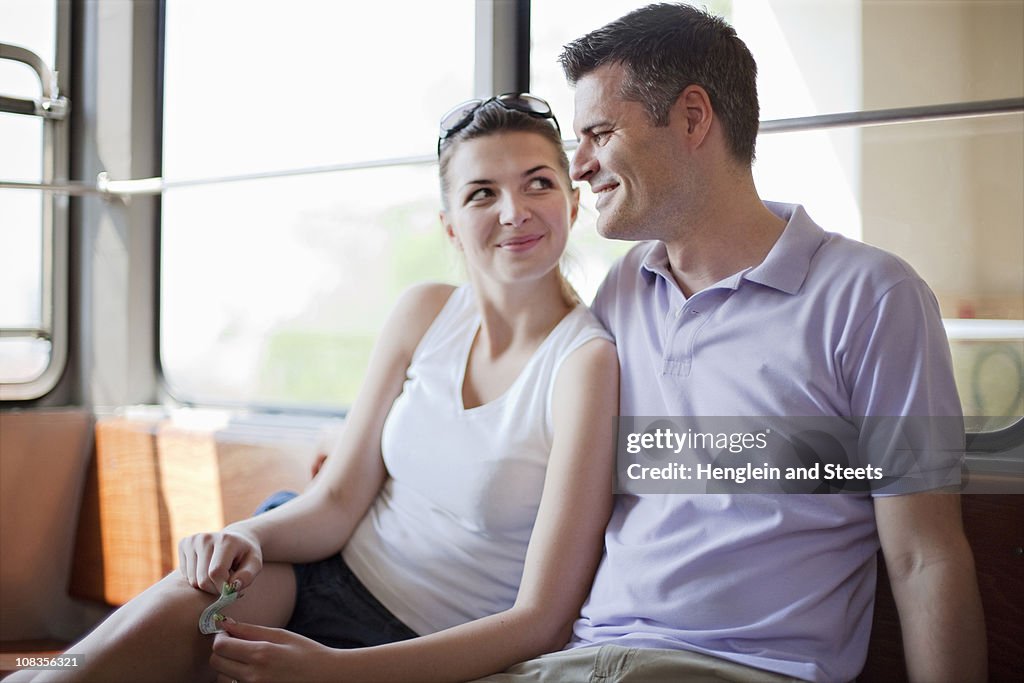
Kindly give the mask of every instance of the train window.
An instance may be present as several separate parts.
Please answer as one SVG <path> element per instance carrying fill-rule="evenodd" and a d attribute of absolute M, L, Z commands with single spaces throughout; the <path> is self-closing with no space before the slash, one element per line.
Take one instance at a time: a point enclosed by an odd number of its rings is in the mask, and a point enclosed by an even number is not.
<path fill-rule="evenodd" d="M 66 201 L 39 190 L 3 188 L 0 195 L 0 289 L 4 294 L 0 299 L 0 399 L 31 399 L 42 395 L 54 386 L 63 368 L 65 341 L 64 326 L 58 321 L 66 301 L 66 294 L 58 285 L 64 278 L 60 233 Z M 28 0 L 0 0 L 0 13 L 5 18 L 0 27 L 0 145 L 0 179 L 13 182 L 38 183 L 55 181 L 59 157 L 67 154 L 54 134 L 61 113 L 58 106 L 44 113 L 43 107 L 57 102 L 58 91 L 51 72 L 57 56 L 57 3 Z"/>
<path fill-rule="evenodd" d="M 709 0 L 691 2 L 727 19 L 750 48 L 758 63 L 758 87 L 762 119 L 777 119 L 871 108 L 887 108 L 1012 97 L 1007 90 L 1019 90 L 1022 79 L 1019 55 L 1022 2 L 951 0 L 944 2 L 894 2 L 879 0 L 844 0 L 785 2 L 757 0 Z M 533 2 L 531 10 L 531 88 L 548 98 L 560 120 L 572 120 L 572 93 L 566 89 L 558 58 L 564 44 L 630 11 L 649 4 L 643 0 L 565 0 L 557 3 Z"/>
<path fill-rule="evenodd" d="M 1024 199 L 1024 117 L 1018 112 L 996 116 L 882 126 L 812 129 L 772 134 L 763 126 L 754 176 L 763 198 L 803 203 L 814 218 L 827 228 L 882 247 L 905 258 L 935 290 L 947 327 L 962 402 L 972 431 L 995 431 L 1024 416 Z M 710 10 L 729 18 L 758 60 L 762 122 L 837 113 L 948 105 L 1021 97 L 1024 93 L 1024 3 L 896 3 L 853 0 L 825 3 L 769 3 L 753 0 L 707 3 Z M 572 95 L 565 89 L 557 58 L 564 43 L 646 2 L 582 0 L 562 3 L 533 3 L 532 79 L 536 92 L 549 93 L 557 115 L 572 120 Z"/>
<path fill-rule="evenodd" d="M 372 340 L 398 291 L 424 278 L 458 279 L 458 268 L 437 227 L 436 168 L 431 161 L 436 114 L 472 93 L 473 9 L 438 17 L 419 2 L 368 9 L 355 21 L 343 5 L 312 4 L 283 18 L 270 8 L 218 3 L 197 20 L 195 3 L 167 0 L 166 22 L 163 209 L 161 281 L 161 356 L 165 378 L 174 395 L 185 401 L 343 407 L 354 397 Z M 947 324 L 964 405 L 978 429 L 997 429 L 1024 413 L 1024 274 L 1018 256 L 1023 248 L 1021 114 L 873 127 L 858 123 L 826 131 L 802 129 L 760 136 L 755 175 L 763 197 L 804 203 L 821 225 L 898 253 L 920 272 L 936 292 Z M 891 3 L 851 0 L 829 3 L 766 3 L 749 0 L 716 0 L 707 6 L 732 21 L 758 58 L 763 121 L 929 105 L 956 107 L 978 101 L 1021 97 L 1023 79 L 1020 3 Z M 572 120 L 572 92 L 566 87 L 556 59 L 564 43 L 644 3 L 633 0 L 577 0 L 532 4 L 531 90 L 549 99 L 562 122 Z M 629 245 L 597 238 L 592 198 L 583 186 L 583 209 L 571 243 L 569 275 L 585 300 L 590 299 L 609 262 Z M 261 175 L 258 181 L 189 184 L 190 179 Z M 385 45 L 366 27 L 391 25 Z M 319 167 L 332 172 L 292 176 L 288 169 Z M 907 34 L 915 36 L 913 54 L 903 54 Z M 388 20 L 398 10 L 407 19 L 397 26 Z"/>
<path fill-rule="evenodd" d="M 651 4 L 643 0 L 564 0 L 557 2 L 531 2 L 531 39 L 530 72 L 531 90 L 544 97 L 549 101 L 556 116 L 562 123 L 563 134 L 572 136 L 573 93 L 567 86 L 558 59 L 565 44 L 633 10 Z M 731 18 L 733 0 L 708 0 L 696 4 L 724 17 Z"/>
<path fill-rule="evenodd" d="M 417 1 L 360 4 L 357 11 L 347 3 L 303 3 L 301 12 L 284 9 L 279 3 L 251 1 L 204 3 L 170 0 L 166 3 L 163 146 L 163 176 L 169 187 L 162 199 L 160 346 L 163 372 L 170 391 L 182 401 L 339 409 L 352 402 L 376 334 L 400 290 L 422 279 L 459 280 L 459 271 L 438 223 L 439 196 L 435 164 L 438 116 L 452 105 L 473 96 L 474 22 L 473 3 L 460 3 L 447 12 Z M 263 173 L 264 179 L 184 186 L 174 182 Z M 344 171 L 305 173 L 327 165 Z"/>
<path fill-rule="evenodd" d="M 812 217 L 828 229 L 836 225 L 857 230 L 862 239 L 901 256 L 928 282 L 935 293 L 946 323 L 962 405 L 974 432 L 1004 428 L 1024 413 L 1024 222 L 1021 188 L 1024 184 L 1024 115 L 1018 113 L 978 118 L 921 122 L 834 131 L 801 131 L 760 136 L 754 177 L 762 197 L 803 203 Z M 851 176 L 831 178 L 845 194 L 842 205 L 814 191 L 823 180 L 812 177 L 815 168 L 827 167 L 840 149 L 854 150 Z"/>
<path fill-rule="evenodd" d="M 802 202 L 822 224 L 893 252 L 907 260 L 934 289 L 946 322 L 959 390 L 971 430 L 996 431 L 1024 416 L 1024 241 L 1024 117 L 1019 112 L 996 116 L 760 136 L 755 174 L 762 196 Z M 761 75 L 760 92 L 767 93 L 765 118 L 780 118 L 844 110 L 879 110 L 1019 98 L 1024 94 L 1024 5 L 1017 3 L 863 3 L 839 3 L 817 13 L 826 29 L 813 32 L 810 15 L 778 13 L 771 18 L 764 4 L 759 19 L 773 34 L 795 36 L 792 60 L 774 59 Z M 860 26 L 860 43 L 839 51 L 851 56 L 848 79 L 828 79 L 820 62 L 798 56 L 810 35 L 842 44 L 841 34 L 827 18 L 843 13 L 843 7 L 856 9 L 850 24 Z M 805 105 L 787 108 L 776 94 L 787 91 L 786 84 L 794 84 Z M 856 99 L 844 103 L 837 91 L 846 80 L 857 86 L 844 96 Z M 765 39 L 765 53 L 786 55 Z M 750 41 L 756 55 L 761 37 Z M 761 35 L 750 25 L 749 34 Z"/>
<path fill-rule="evenodd" d="M 436 167 L 427 165 L 329 173 L 300 178 L 272 179 L 168 191 L 163 202 L 164 226 L 162 279 L 163 363 L 171 387 L 185 396 L 225 402 L 325 406 L 353 400 L 372 345 L 392 302 L 407 284 L 424 279 L 456 280 L 459 272 L 438 225 Z"/>

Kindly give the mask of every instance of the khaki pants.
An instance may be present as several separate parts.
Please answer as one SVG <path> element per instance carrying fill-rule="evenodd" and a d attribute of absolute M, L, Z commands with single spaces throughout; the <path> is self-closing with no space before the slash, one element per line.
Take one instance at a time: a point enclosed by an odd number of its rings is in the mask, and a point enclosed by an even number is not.
<path fill-rule="evenodd" d="M 767 671 L 753 668 L 718 658 L 682 650 L 628 648 L 613 645 L 578 648 L 552 653 L 515 665 L 504 672 L 481 679 L 478 683 L 718 683 L 728 682 L 749 683 L 791 683 L 799 680 Z"/>

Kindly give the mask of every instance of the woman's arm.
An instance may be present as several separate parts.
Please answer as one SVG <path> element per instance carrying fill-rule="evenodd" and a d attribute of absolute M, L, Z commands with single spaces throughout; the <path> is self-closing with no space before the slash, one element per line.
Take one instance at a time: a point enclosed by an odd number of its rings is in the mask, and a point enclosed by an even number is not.
<path fill-rule="evenodd" d="M 340 551 L 375 498 L 387 476 L 381 454 L 381 434 L 384 422 L 395 399 L 399 395 L 413 354 L 421 339 L 453 290 L 450 285 L 428 284 L 412 288 L 403 295 L 390 315 L 374 348 L 361 389 L 346 419 L 345 430 L 340 443 L 308 490 L 287 504 L 258 516 L 229 525 L 221 534 L 201 534 L 195 543 L 208 545 L 209 578 L 203 577 L 203 552 L 193 552 L 192 562 L 199 565 L 198 574 L 204 589 L 212 586 L 214 593 L 227 580 L 232 547 L 251 548 L 249 555 L 236 556 L 235 569 L 230 578 L 246 586 L 266 561 L 305 562 L 318 560 Z"/>
<path fill-rule="evenodd" d="M 618 367 L 614 345 L 604 340 L 592 340 L 573 352 L 562 366 L 555 384 L 553 416 L 556 429 L 542 499 L 526 557 L 523 577 L 516 602 L 509 610 L 424 637 L 370 648 L 325 651 L 315 664 L 304 648 L 311 645 L 287 634 L 228 627 L 234 638 L 219 638 L 215 651 L 228 659 L 255 664 L 265 680 L 276 680 L 275 668 L 284 681 L 299 668 L 308 680 L 383 681 L 464 681 L 500 671 L 515 663 L 561 648 L 568 640 L 572 624 L 588 591 L 603 548 L 603 533 L 611 511 L 614 446 L 614 420 L 618 398 Z"/>

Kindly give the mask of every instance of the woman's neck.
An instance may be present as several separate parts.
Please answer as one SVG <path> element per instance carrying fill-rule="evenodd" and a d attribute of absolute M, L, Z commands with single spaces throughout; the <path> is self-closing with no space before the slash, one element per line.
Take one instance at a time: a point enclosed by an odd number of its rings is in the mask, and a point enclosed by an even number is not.
<path fill-rule="evenodd" d="M 535 348 L 550 332 L 576 305 L 567 301 L 558 273 L 553 274 L 535 281 L 513 285 L 473 283 L 477 305 L 481 314 L 481 327 L 478 339 L 478 349 L 492 359 L 511 349 Z"/>

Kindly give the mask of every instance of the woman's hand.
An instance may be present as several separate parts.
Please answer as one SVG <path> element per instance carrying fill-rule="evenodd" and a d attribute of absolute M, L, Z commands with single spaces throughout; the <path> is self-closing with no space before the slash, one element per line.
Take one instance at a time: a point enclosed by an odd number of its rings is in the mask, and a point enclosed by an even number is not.
<path fill-rule="evenodd" d="M 333 665 L 333 659 L 339 652 L 305 637 L 286 630 L 239 623 L 229 619 L 220 623 L 225 632 L 217 635 L 214 640 L 210 664 L 220 675 L 219 680 L 230 680 L 248 683 L 291 683 L 295 681 L 313 682 L 320 681 L 338 681 L 341 674 Z"/>
<path fill-rule="evenodd" d="M 201 533 L 184 538 L 179 544 L 180 570 L 192 586 L 209 593 L 219 595 L 223 585 L 230 582 L 237 591 L 251 584 L 256 575 L 261 571 L 263 562 L 261 545 L 252 534 L 236 530 L 226 530 L 216 533 Z"/>

